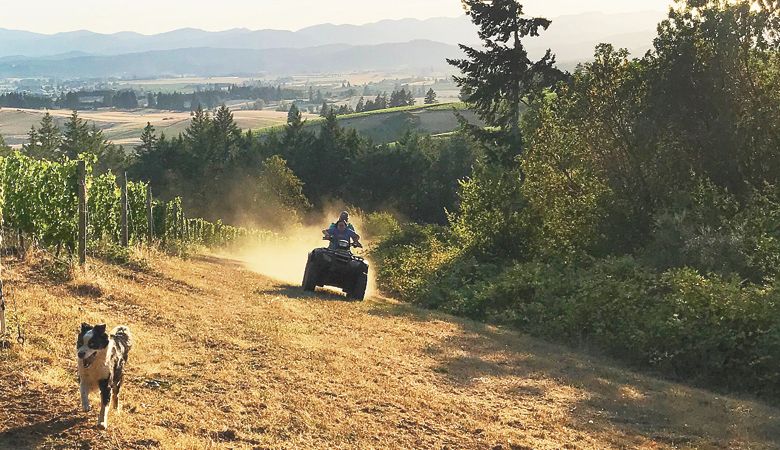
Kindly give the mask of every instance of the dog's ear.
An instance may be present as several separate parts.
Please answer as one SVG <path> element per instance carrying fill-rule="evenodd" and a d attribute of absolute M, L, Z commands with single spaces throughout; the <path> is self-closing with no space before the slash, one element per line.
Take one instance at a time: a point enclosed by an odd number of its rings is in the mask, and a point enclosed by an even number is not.
<path fill-rule="evenodd" d="M 81 332 L 82 334 L 85 333 L 93 328 L 92 326 L 86 323 L 82 323 L 81 326 Z"/>
<path fill-rule="evenodd" d="M 99 324 L 94 326 L 94 333 L 98 335 L 101 335 L 105 333 L 106 329 L 106 324 Z"/>

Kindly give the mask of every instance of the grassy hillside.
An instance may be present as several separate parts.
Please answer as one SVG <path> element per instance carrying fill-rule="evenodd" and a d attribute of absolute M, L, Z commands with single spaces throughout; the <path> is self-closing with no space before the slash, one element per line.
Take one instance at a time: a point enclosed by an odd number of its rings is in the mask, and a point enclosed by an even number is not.
<path fill-rule="evenodd" d="M 397 141 L 408 131 L 415 131 L 425 135 L 438 135 L 448 133 L 458 129 L 459 124 L 453 111 L 459 111 L 470 123 L 482 124 L 478 117 L 462 103 L 448 103 L 446 104 L 407 106 L 338 116 L 339 124 L 345 128 L 354 129 L 359 132 L 361 136 L 372 139 L 376 143 L 388 143 Z M 322 122 L 322 118 L 307 119 L 307 127 L 316 130 Z M 278 131 L 283 129 L 283 125 L 257 130 L 261 132 Z"/>
<path fill-rule="evenodd" d="M 725 397 L 627 372 L 597 358 L 587 357 L 505 330 L 426 311 L 375 296 L 364 303 L 350 303 L 330 293 L 304 294 L 298 287 L 268 279 L 245 268 L 240 261 L 201 256 L 185 261 L 147 254 L 149 269 L 135 270 L 94 262 L 72 282 L 58 283 L 33 264 L 5 261 L 4 279 L 15 294 L 27 339 L 26 345 L 6 344 L 0 350 L 0 448 L 445 448 L 584 448 L 775 448 L 780 439 L 780 410 L 756 402 Z M 110 415 L 108 432 L 95 429 L 96 412 L 81 413 L 75 371 L 75 336 L 81 321 L 129 325 L 136 339 L 126 370 L 123 415 Z"/>

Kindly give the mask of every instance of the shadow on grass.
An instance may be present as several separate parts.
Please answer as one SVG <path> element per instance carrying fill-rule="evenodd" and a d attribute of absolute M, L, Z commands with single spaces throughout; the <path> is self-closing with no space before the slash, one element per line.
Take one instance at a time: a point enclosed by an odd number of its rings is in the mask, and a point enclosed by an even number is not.
<path fill-rule="evenodd" d="M 73 414 L 61 414 L 47 420 L 8 429 L 0 433 L 0 448 L 16 449 L 37 448 L 49 438 L 64 434 L 70 430 L 83 423 L 86 419 L 85 417 L 73 417 Z"/>
<path fill-rule="evenodd" d="M 491 386 L 508 404 L 549 403 L 563 392 L 573 389 L 564 413 L 567 425 L 585 434 L 599 433 L 618 446 L 626 445 L 626 440 L 637 446 L 649 439 L 663 446 L 681 447 L 731 448 L 735 446 L 757 448 L 776 448 L 780 442 L 780 412 L 777 408 L 748 399 L 734 399 L 640 375 L 606 358 L 575 353 L 565 347 L 530 338 L 515 331 L 455 317 L 406 304 L 387 301 L 372 305 L 368 312 L 378 317 L 403 318 L 417 322 L 446 322 L 456 325 L 458 331 L 431 342 L 421 351 L 434 362 L 432 370 L 440 380 L 458 390 L 477 388 L 492 379 L 501 381 Z"/>
<path fill-rule="evenodd" d="M 286 284 L 282 284 L 256 290 L 254 294 L 265 295 L 280 296 L 295 300 L 318 300 L 340 302 L 351 302 L 345 295 L 330 288 L 317 288 L 316 292 L 304 291 L 301 286 Z"/>
<path fill-rule="evenodd" d="M 245 263 L 239 260 L 229 258 L 225 257 L 221 257 L 208 255 L 199 254 L 190 257 L 189 260 L 200 262 L 222 266 L 225 266 L 233 268 L 245 268 Z"/>

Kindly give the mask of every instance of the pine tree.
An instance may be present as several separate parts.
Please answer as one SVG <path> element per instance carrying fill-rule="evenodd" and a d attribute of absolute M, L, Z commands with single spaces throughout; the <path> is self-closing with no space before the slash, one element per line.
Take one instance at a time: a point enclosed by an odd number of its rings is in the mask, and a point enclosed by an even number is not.
<path fill-rule="evenodd" d="M 41 121 L 40 127 L 38 130 L 38 136 L 40 144 L 41 157 L 49 159 L 57 159 L 57 153 L 61 143 L 62 139 L 61 131 L 54 121 L 50 113 L 46 112 Z"/>
<path fill-rule="evenodd" d="M 40 140 L 37 129 L 32 124 L 27 134 L 27 141 L 22 147 L 23 152 L 27 155 L 34 158 L 39 158 L 40 150 Z"/>
<path fill-rule="evenodd" d="M 155 127 L 150 124 L 152 123 L 148 122 L 143 131 L 141 137 L 141 145 L 135 147 L 136 152 L 138 155 L 142 155 L 149 154 L 155 151 L 157 147 L 158 140 L 155 134 Z"/>
<path fill-rule="evenodd" d="M 363 97 L 360 97 L 360 98 L 356 106 L 355 111 L 359 113 L 365 111 L 365 102 Z"/>
<path fill-rule="evenodd" d="M 388 106 L 388 101 L 386 93 L 381 93 L 383 94 L 378 94 L 374 101 L 374 108 L 375 110 L 379 110 L 386 109 Z"/>
<path fill-rule="evenodd" d="M 435 91 L 431 88 L 427 91 L 427 93 L 425 97 L 424 104 L 429 105 L 438 103 L 437 102 L 437 98 L 436 100 L 437 95 Z"/>
<path fill-rule="evenodd" d="M 325 117 L 327 117 L 332 108 L 329 107 L 327 103 L 323 101 L 323 103 L 320 109 L 320 116 Z"/>
<path fill-rule="evenodd" d="M 416 102 L 413 93 L 411 89 L 407 90 L 409 91 L 405 91 L 404 96 L 403 102 L 404 102 L 406 106 L 413 106 Z M 404 90 L 401 91 L 404 92 Z"/>
<path fill-rule="evenodd" d="M 287 120 L 287 124 L 291 126 L 297 126 L 301 124 L 302 120 L 301 114 L 297 106 L 293 103 L 290 108 L 288 112 Z"/>
<path fill-rule="evenodd" d="M 234 120 L 232 112 L 223 104 L 217 111 L 212 122 L 213 143 L 216 158 L 221 161 L 225 161 L 235 155 L 240 144 L 241 132 Z"/>
<path fill-rule="evenodd" d="M 191 115 L 191 120 L 189 126 L 185 130 L 183 135 L 185 142 L 195 149 L 202 149 L 208 146 L 210 131 L 212 124 L 212 122 L 208 112 L 204 111 L 202 107 L 199 106 Z"/>
<path fill-rule="evenodd" d="M 479 27 L 479 36 L 482 41 L 484 50 L 461 45 L 461 49 L 466 53 L 467 59 L 448 59 L 449 64 L 459 68 L 464 75 L 453 78 L 461 88 L 464 98 L 487 124 L 501 129 L 506 144 L 518 154 L 522 153 L 522 142 L 519 125 L 522 104 L 528 104 L 544 87 L 549 87 L 562 77 L 560 72 L 554 68 L 555 58 L 549 50 L 539 61 L 531 61 L 523 44 L 523 38 L 537 36 L 551 24 L 550 20 L 543 18 L 523 18 L 523 6 L 516 0 L 494 0 L 488 3 L 481 0 L 463 0 L 472 22 Z"/>
<path fill-rule="evenodd" d="M 94 153 L 94 149 L 89 148 L 92 142 L 90 128 L 87 122 L 79 117 L 77 111 L 74 110 L 65 125 L 65 130 L 63 136 L 61 147 L 62 154 L 68 158 L 73 159 L 77 159 L 81 153 Z"/>

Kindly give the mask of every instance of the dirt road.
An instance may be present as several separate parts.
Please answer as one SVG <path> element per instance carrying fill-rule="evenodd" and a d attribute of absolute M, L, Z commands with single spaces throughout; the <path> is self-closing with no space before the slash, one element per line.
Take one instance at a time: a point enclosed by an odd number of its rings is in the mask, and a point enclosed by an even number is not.
<path fill-rule="evenodd" d="M 298 287 L 270 280 L 247 269 L 238 261 L 203 256 L 184 261 L 159 257 L 148 270 L 134 270 L 96 263 L 75 281 L 59 285 L 28 264 L 14 264 L 7 273 L 22 315 L 28 343 L 0 350 L 0 448 L 483 448 L 487 449 L 602 448 L 777 448 L 780 437 L 780 410 L 755 402 L 732 399 L 634 374 L 598 360 L 504 330 L 425 311 L 380 298 L 352 304 L 331 293 L 306 296 Z M 128 363 L 123 414 L 109 416 L 109 431 L 96 430 L 97 414 L 80 412 L 74 355 L 76 332 L 82 321 L 130 325 L 136 343 Z"/>

